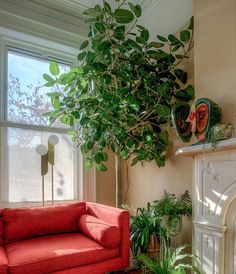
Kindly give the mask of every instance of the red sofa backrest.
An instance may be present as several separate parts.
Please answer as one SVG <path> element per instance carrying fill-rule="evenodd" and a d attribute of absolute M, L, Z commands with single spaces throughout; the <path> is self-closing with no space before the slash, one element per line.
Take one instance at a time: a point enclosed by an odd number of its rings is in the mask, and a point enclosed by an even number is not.
<path fill-rule="evenodd" d="M 4 226 L 2 217 L 2 213 L 0 209 L 0 246 L 3 245 L 4 240 L 3 236 L 4 238 Z"/>
<path fill-rule="evenodd" d="M 3 219 L 5 227 L 5 242 L 7 243 L 37 236 L 48 235 L 52 234 L 69 232 L 73 232 L 78 230 L 78 220 L 81 215 L 86 213 L 86 202 L 78 202 L 76 203 L 65 204 L 42 207 L 22 208 L 18 208 L 12 209 L 10 208 L 2 210 Z"/>

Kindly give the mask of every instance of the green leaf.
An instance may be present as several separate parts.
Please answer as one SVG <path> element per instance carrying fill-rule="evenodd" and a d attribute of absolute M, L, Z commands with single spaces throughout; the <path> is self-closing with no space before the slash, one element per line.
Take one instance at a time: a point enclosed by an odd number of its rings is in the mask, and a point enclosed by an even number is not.
<path fill-rule="evenodd" d="M 65 124 L 66 125 L 70 124 L 69 123 L 69 118 L 65 115 L 61 116 L 60 119 L 61 123 Z"/>
<path fill-rule="evenodd" d="M 158 49 L 159 48 L 164 47 L 164 43 L 154 42 L 152 42 L 148 44 L 148 48 L 149 48 L 153 47 Z"/>
<path fill-rule="evenodd" d="M 96 22 L 95 24 L 95 28 L 101 33 L 105 33 L 106 29 L 106 28 L 103 23 L 100 22 Z"/>
<path fill-rule="evenodd" d="M 175 95 L 174 96 L 178 99 L 188 102 L 189 100 L 193 100 L 195 98 L 195 94 L 194 89 L 192 85 L 188 85 L 185 90 L 180 90 L 176 91 Z"/>
<path fill-rule="evenodd" d="M 85 167 L 89 169 L 89 168 L 93 168 L 93 163 L 91 159 L 86 159 L 85 163 Z"/>
<path fill-rule="evenodd" d="M 111 143 L 110 147 L 113 153 L 114 152 L 116 151 L 116 147 L 115 147 L 114 143 Z"/>
<path fill-rule="evenodd" d="M 158 155 L 158 153 L 155 158 L 155 161 L 158 166 L 158 167 L 162 167 L 165 166 L 165 159 L 162 155 Z"/>
<path fill-rule="evenodd" d="M 160 41 L 165 42 L 166 42 L 168 41 L 169 40 L 164 37 L 160 35 L 157 35 L 157 37 Z"/>
<path fill-rule="evenodd" d="M 127 41 L 129 46 L 135 50 L 140 51 L 138 52 L 142 52 L 142 49 L 139 44 L 134 41 L 130 39 L 128 39 L 128 41 Z"/>
<path fill-rule="evenodd" d="M 140 37 L 146 41 L 146 43 L 149 39 L 149 32 L 146 28 L 145 30 L 142 30 L 140 36 Z"/>
<path fill-rule="evenodd" d="M 82 52 L 78 54 L 77 59 L 80 61 L 82 61 L 86 55 L 86 52 Z"/>
<path fill-rule="evenodd" d="M 83 44 L 81 44 L 79 49 L 82 50 L 86 48 L 89 44 L 89 42 L 90 41 L 86 40 L 81 43 Z"/>
<path fill-rule="evenodd" d="M 87 54 L 86 59 L 86 60 L 90 66 L 94 61 L 95 59 L 95 54 L 94 53 L 89 51 Z"/>
<path fill-rule="evenodd" d="M 131 3 L 128 3 L 130 7 L 130 8 L 134 13 L 136 16 L 136 17 L 140 17 L 142 14 L 142 10 L 140 5 L 135 5 Z"/>
<path fill-rule="evenodd" d="M 94 142 L 92 141 L 88 141 L 86 144 L 88 149 L 91 150 L 94 146 Z"/>
<path fill-rule="evenodd" d="M 96 164 L 96 167 L 98 171 L 104 171 L 102 172 L 107 171 L 107 167 L 103 164 Z"/>
<path fill-rule="evenodd" d="M 124 38 L 125 34 L 125 26 L 123 25 L 121 26 L 116 27 L 114 31 L 113 36 L 114 37 L 120 40 Z"/>
<path fill-rule="evenodd" d="M 91 18 L 96 18 L 102 15 L 102 10 L 99 10 L 95 8 L 90 8 L 86 10 L 82 13 L 85 15 Z"/>
<path fill-rule="evenodd" d="M 107 1 L 105 1 L 104 6 L 106 12 L 110 15 L 112 15 L 112 11 L 111 7 Z"/>
<path fill-rule="evenodd" d="M 190 38 L 190 36 L 191 36 L 189 31 L 188 30 L 184 30 L 180 32 L 180 40 L 183 42 L 188 42 Z"/>
<path fill-rule="evenodd" d="M 108 161 L 108 154 L 105 152 L 103 152 L 103 161 Z"/>
<path fill-rule="evenodd" d="M 184 90 L 187 92 L 189 99 L 189 100 L 193 100 L 195 98 L 195 94 L 194 87 L 192 85 L 188 85 L 186 89 Z"/>
<path fill-rule="evenodd" d="M 194 17 L 192 16 L 190 20 L 190 25 L 189 23 L 188 29 L 193 30 L 194 26 Z"/>
<path fill-rule="evenodd" d="M 178 50 L 181 46 L 182 45 L 177 45 L 172 48 L 172 52 L 174 52 Z"/>
<path fill-rule="evenodd" d="M 132 139 L 129 139 L 127 142 L 126 146 L 130 149 L 135 143 L 136 142 Z"/>
<path fill-rule="evenodd" d="M 141 17 L 142 13 L 142 9 L 140 5 L 136 5 L 135 7 L 135 11 L 134 12 L 137 17 Z"/>
<path fill-rule="evenodd" d="M 176 69 L 175 68 L 174 73 L 179 80 L 184 84 L 186 84 L 187 80 L 187 73 L 184 71 L 180 69 Z"/>
<path fill-rule="evenodd" d="M 168 106 L 159 104 L 158 106 L 157 104 L 156 110 L 157 114 L 162 117 L 166 117 L 170 115 L 171 113 L 171 111 L 169 107 Z"/>
<path fill-rule="evenodd" d="M 163 83 L 158 87 L 158 90 L 157 90 L 160 95 L 165 96 L 166 96 L 169 91 L 171 87 L 170 83 L 168 81 Z"/>
<path fill-rule="evenodd" d="M 177 38 L 172 34 L 170 34 L 169 36 L 168 34 L 168 39 L 171 43 L 171 45 L 183 45 L 179 39 Z"/>
<path fill-rule="evenodd" d="M 86 144 L 82 144 L 80 147 L 82 154 L 85 154 L 89 152 L 89 150 Z"/>
<path fill-rule="evenodd" d="M 124 149 L 120 151 L 120 155 L 123 159 L 127 159 L 129 156 L 129 152 L 126 150 Z"/>
<path fill-rule="evenodd" d="M 98 165 L 99 164 L 103 161 L 103 153 L 101 152 L 99 152 L 95 154 L 95 161 Z"/>
<path fill-rule="evenodd" d="M 51 83 L 53 86 L 54 84 L 56 81 L 49 75 L 45 73 L 43 75 L 43 79 L 49 83 Z"/>
<path fill-rule="evenodd" d="M 51 74 L 55 76 L 59 75 L 60 72 L 58 64 L 54 61 L 53 60 L 50 64 L 49 69 Z"/>
<path fill-rule="evenodd" d="M 120 23 L 127 24 L 133 21 L 134 20 L 134 16 L 132 12 L 128 10 L 124 9 L 116 9 L 114 13 L 114 17 L 117 23 Z"/>

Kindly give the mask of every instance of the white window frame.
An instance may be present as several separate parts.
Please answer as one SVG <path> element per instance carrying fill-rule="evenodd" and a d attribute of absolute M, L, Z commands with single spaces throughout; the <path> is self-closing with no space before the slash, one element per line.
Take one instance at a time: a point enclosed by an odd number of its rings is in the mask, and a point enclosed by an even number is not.
<path fill-rule="evenodd" d="M 19 128 L 58 132 L 66 132 L 67 130 L 60 128 L 50 128 L 43 126 L 32 125 L 15 123 L 7 120 L 7 83 L 8 79 L 7 66 L 7 58 L 8 48 L 15 48 L 22 51 L 23 53 L 32 52 L 32 54 L 37 54 L 38 58 L 42 57 L 44 59 L 50 60 L 54 59 L 66 63 L 74 65 L 76 64 L 76 56 L 78 52 L 78 49 L 73 48 L 41 38 L 12 30 L 4 28 L 0 26 L 0 126 L 18 127 Z M 74 181 L 74 200 L 84 200 L 96 202 L 96 173 L 95 169 L 89 171 L 85 169 L 82 155 L 78 149 L 74 156 L 76 172 L 74 172 L 75 176 Z M 1 168 L 3 160 L 3 154 L 1 150 L 2 146 L 2 136 L 0 136 L 0 194 L 0 207 L 3 203 L 3 195 L 1 187 L 2 177 Z M 4 202 L 4 206 L 14 207 L 15 206 L 31 206 L 41 203 L 10 203 L 7 206 Z"/>

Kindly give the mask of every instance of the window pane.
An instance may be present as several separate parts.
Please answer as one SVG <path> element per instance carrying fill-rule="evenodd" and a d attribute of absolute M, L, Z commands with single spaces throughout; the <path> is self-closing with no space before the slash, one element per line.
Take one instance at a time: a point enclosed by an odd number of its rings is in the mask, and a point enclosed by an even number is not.
<path fill-rule="evenodd" d="M 8 82 L 7 105 L 7 120 L 13 122 L 17 123 L 34 125 L 45 126 L 49 125 L 48 118 L 43 116 L 44 113 L 52 110 L 50 99 L 46 94 L 56 90 L 53 88 L 43 87 L 44 82 L 43 74 L 48 72 L 50 61 L 41 59 L 37 59 L 28 55 L 15 52 L 11 50 L 8 50 Z M 59 64 L 60 70 L 63 73 L 69 71 L 70 67 L 69 65 Z M 58 120 L 52 125 L 55 127 L 64 127 Z"/>
<path fill-rule="evenodd" d="M 3 163 L 2 167 L 4 184 L 3 185 L 3 202 L 8 203 L 41 202 L 42 200 L 41 156 L 36 153 L 36 147 L 40 144 L 48 145 L 48 137 L 53 134 L 49 132 L 16 128 L 11 128 L 1 127 L 2 134 L 3 154 Z M 74 150 L 73 145 L 70 139 L 66 134 L 58 133 L 52 135 L 57 135 L 59 139 L 59 143 L 55 145 L 54 185 L 54 200 L 72 200 L 75 198 L 74 181 L 74 165 L 75 161 L 74 156 Z M 48 172 L 45 176 L 45 200 L 51 201 L 51 165 L 48 163 Z"/>

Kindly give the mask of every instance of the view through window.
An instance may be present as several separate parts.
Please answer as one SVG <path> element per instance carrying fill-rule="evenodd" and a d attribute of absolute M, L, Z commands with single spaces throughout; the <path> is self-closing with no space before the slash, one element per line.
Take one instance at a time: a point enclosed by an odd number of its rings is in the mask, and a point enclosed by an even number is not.
<path fill-rule="evenodd" d="M 76 167 L 75 160 L 75 155 L 72 142 L 66 132 L 66 128 L 58 121 L 54 123 L 52 129 L 48 129 L 49 121 L 43 114 L 52 109 L 49 96 L 46 94 L 54 90 L 54 88 L 43 87 L 43 74 L 48 72 L 50 61 L 35 54 L 24 51 L 19 51 L 8 47 L 7 56 L 7 81 L 5 117 L 5 121 L 1 128 L 1 135 L 3 156 L 2 175 L 4 182 L 2 192 L 2 197 L 3 203 L 26 203 L 41 202 L 42 198 L 41 193 L 41 157 L 36 152 L 36 147 L 40 144 L 48 145 L 48 139 L 50 135 L 55 135 L 59 138 L 59 142 L 55 147 L 55 159 L 54 176 L 55 188 L 54 196 L 55 200 L 71 200 L 75 198 L 74 172 Z M 45 177 L 45 200 L 51 200 L 51 170 L 49 166 L 47 175 Z M 70 63 L 59 61 L 59 65 L 61 73 L 69 71 Z"/>

